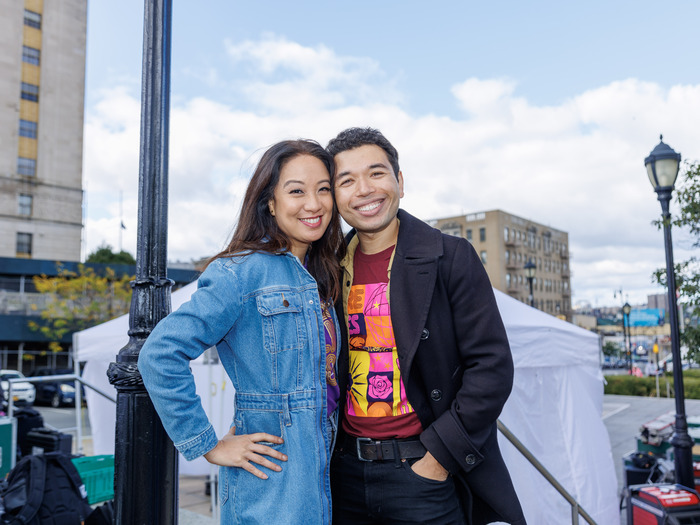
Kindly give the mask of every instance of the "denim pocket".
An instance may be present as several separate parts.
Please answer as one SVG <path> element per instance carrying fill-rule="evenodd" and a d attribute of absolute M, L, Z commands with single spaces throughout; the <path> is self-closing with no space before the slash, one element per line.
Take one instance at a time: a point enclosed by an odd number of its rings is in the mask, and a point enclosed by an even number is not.
<path fill-rule="evenodd" d="M 226 503 L 229 497 L 229 476 L 235 475 L 235 467 L 219 467 L 219 501 L 222 506 Z"/>
<path fill-rule="evenodd" d="M 239 409 L 237 413 L 235 422 L 236 426 L 236 435 L 247 434 L 251 434 L 261 432 L 284 438 L 284 433 L 283 414 L 281 411 L 265 410 L 255 410 Z M 279 444 L 266 441 L 260 441 L 257 443 L 279 450 L 284 446 Z"/>
<path fill-rule="evenodd" d="M 257 311 L 262 315 L 263 331 L 263 340 L 265 348 L 272 354 L 289 350 L 298 350 L 304 347 L 305 339 L 302 298 L 299 293 L 289 292 L 271 292 L 256 296 Z"/>

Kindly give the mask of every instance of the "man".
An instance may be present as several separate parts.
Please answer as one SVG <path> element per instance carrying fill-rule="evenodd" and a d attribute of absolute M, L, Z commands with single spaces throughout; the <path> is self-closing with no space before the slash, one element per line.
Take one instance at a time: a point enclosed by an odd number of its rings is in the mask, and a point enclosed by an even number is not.
<path fill-rule="evenodd" d="M 343 261 L 343 297 L 337 306 L 343 339 L 338 365 L 341 423 L 331 470 L 334 524 L 387 524 L 392 523 L 479 524 L 497 521 L 521 525 L 526 522 L 498 447 L 496 421 L 512 387 L 513 365 L 508 342 L 488 277 L 475 251 L 465 239 L 447 236 L 398 208 L 405 186 L 396 150 L 380 132 L 373 129 L 351 128 L 340 133 L 327 147 L 336 162 L 335 197 L 340 214 L 353 229 L 347 236 L 348 252 Z"/>

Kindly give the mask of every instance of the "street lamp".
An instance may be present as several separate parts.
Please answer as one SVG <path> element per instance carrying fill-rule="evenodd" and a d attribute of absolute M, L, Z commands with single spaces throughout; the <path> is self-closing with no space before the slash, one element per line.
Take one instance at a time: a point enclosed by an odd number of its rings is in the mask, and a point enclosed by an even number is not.
<path fill-rule="evenodd" d="M 530 289 L 529 300 L 530 306 L 534 308 L 535 307 L 534 302 L 533 283 L 535 275 L 536 267 L 535 263 L 530 259 L 526 262 L 524 266 L 525 274 L 529 284 L 529 291 Z"/>
<path fill-rule="evenodd" d="M 147 337 L 156 324 L 170 312 L 170 281 L 167 277 L 167 217 L 171 42 L 172 0 L 144 0 L 144 18 L 143 77 L 141 116 L 141 141 L 139 171 L 139 200 L 136 272 L 130 309 L 128 342 L 109 366 L 108 378 L 117 391 L 115 442 L 115 468 L 114 487 L 115 525 L 176 524 L 178 516 L 178 453 L 164 429 L 145 388 L 137 365 L 139 353 Z"/>
<path fill-rule="evenodd" d="M 676 482 L 687 487 L 694 488 L 694 479 L 692 459 L 692 449 L 694 442 L 688 434 L 684 400 L 684 390 L 681 357 L 675 277 L 671 231 L 671 218 L 669 207 L 676 178 L 678 174 L 681 155 L 664 143 L 661 135 L 661 141 L 644 161 L 649 179 L 661 203 L 666 259 L 666 270 L 673 367 L 675 406 L 676 410 L 674 432 L 671 441 L 674 450 Z"/>
<path fill-rule="evenodd" d="M 623 339 L 625 342 L 625 354 L 626 360 L 628 364 L 628 370 L 631 374 L 632 367 L 631 352 L 630 330 L 629 315 L 630 317 L 631 308 L 630 304 L 626 302 L 622 307 L 623 315 Z"/>

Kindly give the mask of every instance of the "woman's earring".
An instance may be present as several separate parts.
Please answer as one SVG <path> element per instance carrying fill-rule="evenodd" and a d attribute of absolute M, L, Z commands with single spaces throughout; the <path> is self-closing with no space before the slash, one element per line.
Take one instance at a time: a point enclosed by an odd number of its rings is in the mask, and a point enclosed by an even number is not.
<path fill-rule="evenodd" d="M 274 209 L 271 206 L 269 209 L 271 215 L 274 217 L 275 215 Z"/>

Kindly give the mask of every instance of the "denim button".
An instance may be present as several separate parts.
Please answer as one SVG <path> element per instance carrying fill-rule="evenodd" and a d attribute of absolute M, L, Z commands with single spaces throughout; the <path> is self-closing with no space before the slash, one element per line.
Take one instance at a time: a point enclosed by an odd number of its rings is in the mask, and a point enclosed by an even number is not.
<path fill-rule="evenodd" d="M 422 340 L 426 340 L 429 338 L 429 334 L 430 334 L 429 330 L 424 328 L 422 331 L 420 338 Z"/>
<path fill-rule="evenodd" d="M 476 459 L 474 455 L 472 454 L 468 454 L 465 459 L 465 461 L 468 465 L 472 465 L 476 463 Z"/>
<path fill-rule="evenodd" d="M 431 393 L 431 399 L 434 401 L 440 401 L 442 398 L 442 393 L 440 390 L 436 389 L 433 389 Z"/>

